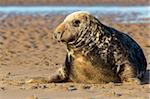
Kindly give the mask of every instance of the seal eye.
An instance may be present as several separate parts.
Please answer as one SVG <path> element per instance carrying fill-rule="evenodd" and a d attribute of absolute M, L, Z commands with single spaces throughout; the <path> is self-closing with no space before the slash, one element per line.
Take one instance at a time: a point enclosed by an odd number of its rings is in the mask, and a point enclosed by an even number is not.
<path fill-rule="evenodd" d="M 79 27 L 80 23 L 80 20 L 73 20 L 73 26 L 75 27 Z"/>

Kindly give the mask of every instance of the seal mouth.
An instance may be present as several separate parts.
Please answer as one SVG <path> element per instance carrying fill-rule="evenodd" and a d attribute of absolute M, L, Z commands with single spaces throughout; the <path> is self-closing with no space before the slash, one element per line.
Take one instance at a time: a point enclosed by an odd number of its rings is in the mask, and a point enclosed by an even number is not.
<path fill-rule="evenodd" d="M 54 33 L 53 35 L 53 39 L 55 39 L 59 42 L 66 43 L 68 44 L 73 42 L 77 39 L 73 36 L 68 38 L 64 38 L 63 35 L 63 33 L 57 32 L 59 33 Z"/>
<path fill-rule="evenodd" d="M 68 41 L 64 40 L 58 40 L 59 43 L 69 44 L 75 41 L 75 39 L 73 38 L 69 39 Z"/>
<path fill-rule="evenodd" d="M 75 41 L 75 38 L 73 37 L 69 39 L 68 42 L 69 43 L 70 43 Z"/>

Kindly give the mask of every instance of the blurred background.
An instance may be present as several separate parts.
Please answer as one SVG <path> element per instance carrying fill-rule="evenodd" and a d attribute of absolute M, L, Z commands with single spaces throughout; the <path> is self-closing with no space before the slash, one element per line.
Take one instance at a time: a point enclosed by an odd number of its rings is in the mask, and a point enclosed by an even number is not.
<path fill-rule="evenodd" d="M 24 5 L 28 6 L 31 5 L 29 6 L 36 5 L 87 5 L 91 6 L 92 4 L 92 6 L 99 5 L 128 5 L 126 6 L 131 5 L 129 6 L 134 5 L 148 5 L 149 0 L 133 0 L 135 1 L 131 0 L 0 0 L 0 4 L 5 6 L 6 5 Z"/>
<path fill-rule="evenodd" d="M 131 36 L 135 40 L 137 41 L 139 45 L 143 48 L 144 53 L 146 56 L 148 63 L 148 70 L 150 67 L 150 0 L 0 0 L 0 87 L 2 86 L 7 89 L 3 94 L 0 88 L 0 99 L 18 99 L 18 95 L 20 98 L 20 94 L 24 92 L 21 88 L 24 87 L 23 89 L 28 89 L 28 86 L 25 84 L 18 85 L 18 90 L 13 83 L 14 81 L 23 80 L 23 81 L 32 77 L 47 77 L 55 72 L 64 62 L 66 52 L 65 45 L 57 43 L 52 37 L 53 31 L 58 24 L 63 21 L 66 16 L 72 12 L 81 10 L 88 11 L 98 18 L 103 24 L 110 26 L 119 30 Z M 132 93 L 131 97 L 130 93 L 125 96 L 125 98 L 138 98 L 133 96 L 135 96 L 148 98 L 146 93 L 145 93 L 148 87 L 143 87 L 143 89 L 137 89 L 138 92 Z M 26 93 L 21 96 L 27 96 L 33 93 L 30 89 Z M 36 95 L 43 95 L 43 91 L 39 91 Z M 148 72 L 146 73 L 147 80 L 144 82 L 147 83 L 148 78 Z M 111 88 L 106 90 L 111 92 Z M 47 97 L 52 94 L 47 93 Z M 84 97 L 88 95 L 83 93 Z M 50 99 L 48 98 L 39 98 L 42 99 Z M 127 90 L 123 92 L 129 92 L 131 92 Z M 93 99 L 100 99 L 98 98 L 90 98 Z M 12 94 L 14 97 L 16 98 L 12 98 Z M 13 91 L 9 89 L 14 89 Z M 68 95 L 73 95 L 69 93 Z M 97 97 L 99 97 L 99 92 Z M 88 97 L 84 99 L 89 99 Z M 122 91 L 118 89 L 120 92 Z M 106 98 L 106 96 L 102 98 Z"/>

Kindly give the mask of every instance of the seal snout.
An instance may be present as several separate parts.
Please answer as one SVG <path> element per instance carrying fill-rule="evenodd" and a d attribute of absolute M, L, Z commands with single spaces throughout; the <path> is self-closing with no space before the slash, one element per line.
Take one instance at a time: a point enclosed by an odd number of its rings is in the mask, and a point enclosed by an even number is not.
<path fill-rule="evenodd" d="M 64 33 L 64 25 L 60 24 L 61 25 L 57 26 L 55 30 L 53 35 L 54 39 L 59 40 L 57 41 L 61 41 L 63 33 Z"/>
<path fill-rule="evenodd" d="M 55 39 L 59 41 L 61 41 L 61 38 L 63 33 L 61 32 L 54 32 L 53 36 L 54 38 Z"/>

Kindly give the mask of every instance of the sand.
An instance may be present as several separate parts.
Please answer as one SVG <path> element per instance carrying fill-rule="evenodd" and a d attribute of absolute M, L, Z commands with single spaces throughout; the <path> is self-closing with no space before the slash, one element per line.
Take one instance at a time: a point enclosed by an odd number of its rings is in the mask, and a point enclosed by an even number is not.
<path fill-rule="evenodd" d="M 37 15 L 39 16 L 25 15 L 17 15 L 11 14 L 6 18 L 0 20 L 0 99 L 117 99 L 115 98 L 124 99 L 148 99 L 150 94 L 149 87 L 149 81 L 150 59 L 150 27 L 149 29 L 150 24 L 142 23 L 131 24 L 115 23 L 112 21 L 110 21 L 106 18 L 102 18 L 101 21 L 106 24 L 126 33 L 136 40 L 143 49 L 144 53 L 146 56 L 148 64 L 148 69 L 144 79 L 142 82 L 142 85 L 137 85 L 128 83 L 124 84 L 116 84 L 112 83 L 104 84 L 88 84 L 66 83 L 58 83 L 56 84 L 52 83 L 48 83 L 43 79 L 40 78 L 44 77 L 47 78 L 51 75 L 63 64 L 66 52 L 66 47 L 62 44 L 55 41 L 52 36 L 54 27 L 60 23 L 63 20 L 64 16 L 45 16 Z M 32 82 L 31 78 L 37 78 L 37 80 L 37 82 Z"/>
<path fill-rule="evenodd" d="M 136 6 L 134 5 L 138 6 L 136 5 L 149 5 L 150 3 L 150 1 L 148 0 L 93 0 L 95 1 L 91 0 L 0 0 L 0 5 L 20 5 L 18 6 L 23 5 L 27 6 L 34 5 L 91 5 L 89 6 L 98 5 L 125 5 L 123 6 L 131 5 L 129 6 L 133 5 Z"/>

